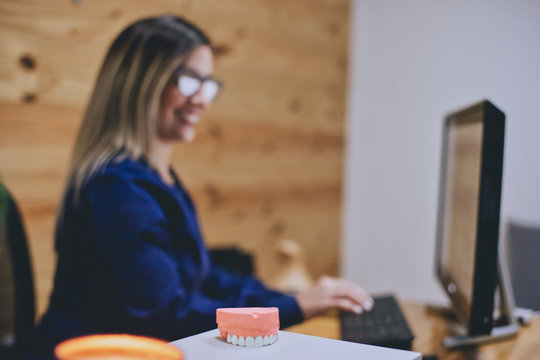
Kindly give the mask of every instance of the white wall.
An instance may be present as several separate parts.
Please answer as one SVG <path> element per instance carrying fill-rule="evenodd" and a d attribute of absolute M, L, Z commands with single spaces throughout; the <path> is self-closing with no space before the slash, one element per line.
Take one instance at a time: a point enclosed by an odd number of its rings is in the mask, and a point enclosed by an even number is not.
<path fill-rule="evenodd" d="M 342 274 L 373 292 L 393 291 L 403 298 L 443 302 L 444 297 L 433 275 L 433 262 L 442 121 L 444 114 L 487 97 L 504 111 L 507 119 L 502 202 L 502 222 L 512 218 L 540 224 L 540 1 L 462 0 L 443 1 L 423 0 L 353 0 L 351 34 L 346 173 L 345 179 L 342 257 Z"/>

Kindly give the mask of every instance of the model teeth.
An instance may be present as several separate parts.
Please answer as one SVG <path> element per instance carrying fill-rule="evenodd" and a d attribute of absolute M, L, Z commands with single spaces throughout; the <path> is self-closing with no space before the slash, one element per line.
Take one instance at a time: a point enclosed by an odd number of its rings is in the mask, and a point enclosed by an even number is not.
<path fill-rule="evenodd" d="M 261 347 L 259 346 L 263 346 L 263 340 L 262 336 L 258 336 L 255 338 L 254 345 L 254 346 Z"/>
<path fill-rule="evenodd" d="M 226 339 L 228 343 L 235 345 L 249 347 L 259 347 L 272 344 L 278 339 L 278 334 L 272 334 L 269 336 L 260 336 L 254 337 L 250 336 L 246 337 L 228 334 Z"/>

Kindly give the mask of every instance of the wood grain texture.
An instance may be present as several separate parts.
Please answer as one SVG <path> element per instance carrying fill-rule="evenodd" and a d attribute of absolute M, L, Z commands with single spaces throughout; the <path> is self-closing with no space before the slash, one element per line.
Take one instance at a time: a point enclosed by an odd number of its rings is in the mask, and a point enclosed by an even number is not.
<path fill-rule="evenodd" d="M 107 47 L 122 28 L 134 20 L 145 16 L 172 13 L 185 16 L 207 31 L 217 47 L 215 74 L 226 82 L 225 92 L 203 117 L 194 143 L 179 145 L 173 157 L 173 165 L 195 200 L 209 247 L 236 245 L 255 254 L 257 274 L 264 280 L 269 280 L 279 267 L 275 254 L 275 243 L 282 238 L 294 238 L 304 247 L 310 271 L 316 276 L 326 273 L 335 275 L 338 269 L 343 161 L 343 144 L 349 0 L 202 0 L 192 1 L 170 0 L 118 0 L 106 1 L 84 0 L 78 4 L 65 0 L 3 0 L 0 6 L 0 177 L 17 199 L 25 220 L 34 262 L 39 315 L 47 307 L 56 260 L 53 248 L 54 221 L 72 147 L 96 75 Z"/>

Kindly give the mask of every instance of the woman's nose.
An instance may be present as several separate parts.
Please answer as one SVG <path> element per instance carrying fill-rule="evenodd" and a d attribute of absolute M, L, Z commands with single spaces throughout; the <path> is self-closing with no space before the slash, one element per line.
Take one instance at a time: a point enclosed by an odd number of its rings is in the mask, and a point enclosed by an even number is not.
<path fill-rule="evenodd" d="M 203 95 L 202 89 L 202 85 L 197 91 L 196 93 L 192 95 L 189 99 L 191 103 L 199 105 L 206 107 L 209 103 L 210 102 L 206 101 Z"/>

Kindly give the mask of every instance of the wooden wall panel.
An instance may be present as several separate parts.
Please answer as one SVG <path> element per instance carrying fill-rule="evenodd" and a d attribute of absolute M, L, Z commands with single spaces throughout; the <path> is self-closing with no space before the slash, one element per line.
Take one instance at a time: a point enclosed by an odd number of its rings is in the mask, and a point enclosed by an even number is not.
<path fill-rule="evenodd" d="M 170 12 L 185 16 L 206 30 L 219 49 L 216 61 L 216 74 L 227 82 L 225 92 L 203 117 L 194 143 L 179 145 L 173 157 L 174 166 L 195 199 L 209 247 L 235 245 L 255 253 L 258 275 L 268 281 L 278 269 L 274 243 L 283 238 L 296 239 L 305 249 L 309 268 L 314 275 L 337 274 L 339 248 L 347 42 L 349 0 L 343 0 L 153 0 L 84 0 L 78 3 L 65 0 L 36 0 L 30 1 L 2 0 L 0 4 L 0 171 L 0 178 L 17 198 L 25 219 L 34 261 L 39 314 L 46 309 L 56 260 L 53 249 L 54 220 L 71 150 L 84 108 L 106 49 L 116 34 L 127 24 L 140 17 Z"/>

